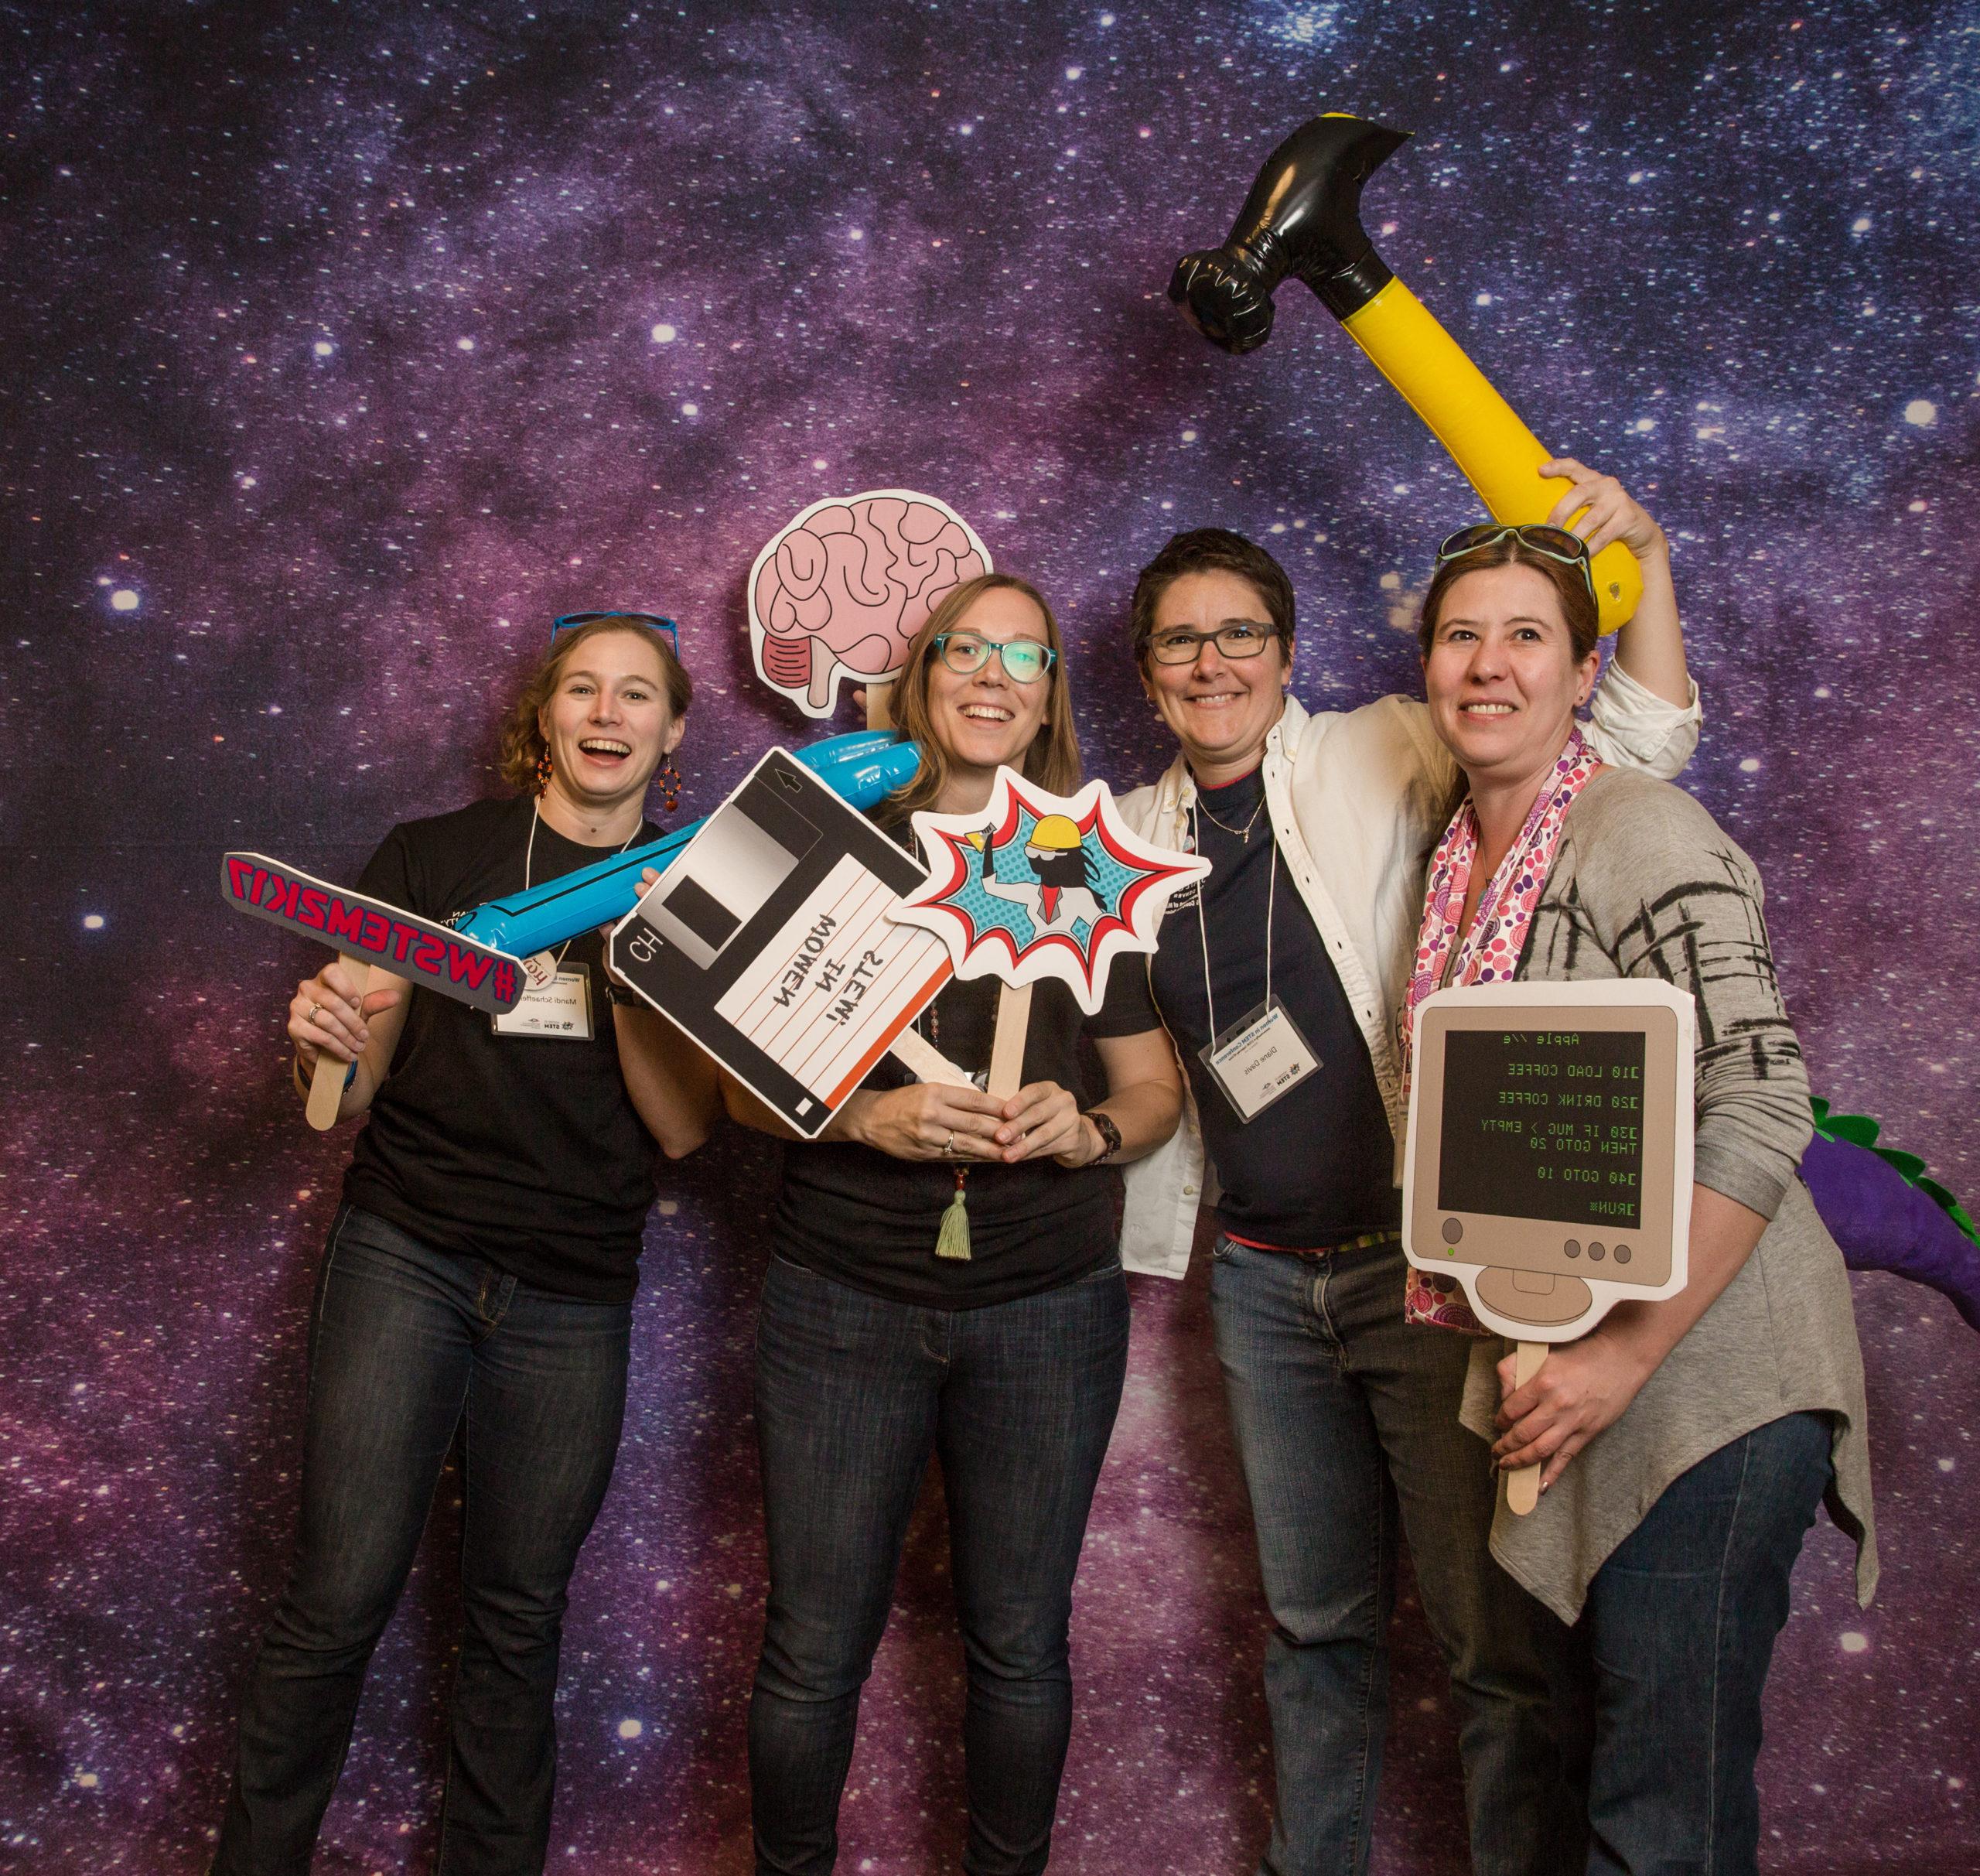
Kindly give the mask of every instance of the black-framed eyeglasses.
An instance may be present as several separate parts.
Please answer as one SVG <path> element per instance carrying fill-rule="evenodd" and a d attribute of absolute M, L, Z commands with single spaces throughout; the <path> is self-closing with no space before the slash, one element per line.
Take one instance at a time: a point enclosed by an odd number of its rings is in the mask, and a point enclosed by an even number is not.
<path fill-rule="evenodd" d="M 1511 536 L 1533 552 L 1560 563 L 1578 566 L 1593 596 L 1594 589 L 1590 555 L 1586 540 L 1572 531 L 1545 524 L 1512 525 L 1490 522 L 1470 525 L 1446 536 L 1439 548 L 1436 561 L 1439 566 L 1494 545 Z"/>
<path fill-rule="evenodd" d="M 1057 653 L 1052 648 L 1026 638 L 997 642 L 971 632 L 938 634 L 930 644 L 946 668 L 958 675 L 970 675 L 983 670 L 994 654 L 998 658 L 1005 675 L 1015 682 L 1028 685 L 1040 678 L 1056 662 Z"/>
<path fill-rule="evenodd" d="M 678 627 L 675 621 L 664 617 L 639 611 L 611 610 L 579 612 L 558 617 L 553 624 L 551 641 L 562 631 L 605 620 L 647 627 L 664 634 L 678 658 Z"/>
<path fill-rule="evenodd" d="M 1259 624 L 1239 621 L 1207 632 L 1181 628 L 1155 633 L 1149 641 L 1150 653 L 1156 662 L 1169 665 L 1182 665 L 1196 662 L 1203 644 L 1214 643 L 1221 657 L 1238 661 L 1258 655 L 1278 634 L 1274 630 Z"/>

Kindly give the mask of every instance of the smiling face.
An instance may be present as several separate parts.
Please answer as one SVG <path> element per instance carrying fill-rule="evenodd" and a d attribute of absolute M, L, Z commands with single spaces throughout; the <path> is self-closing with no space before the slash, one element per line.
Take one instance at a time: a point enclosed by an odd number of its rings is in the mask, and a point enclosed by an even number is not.
<path fill-rule="evenodd" d="M 573 650 L 559 673 L 557 686 L 538 714 L 538 725 L 553 765 L 550 790 L 582 820 L 591 823 L 629 802 L 642 800 L 656 767 L 678 745 L 685 724 L 672 715 L 660 654 L 647 640 L 632 632 L 607 631 L 592 634 Z"/>
<path fill-rule="evenodd" d="M 1164 665 L 1150 657 L 1142 672 L 1145 689 L 1180 743 L 1197 780 L 1213 786 L 1235 779 L 1258 765 L 1267 736 L 1281 714 L 1291 671 L 1285 649 L 1261 594 L 1249 579 L 1226 570 L 1183 573 L 1169 584 L 1155 603 L 1152 639 L 1177 630 L 1212 634 L 1232 624 L 1250 624 L 1268 636 L 1264 650 L 1249 658 L 1229 658 L 1207 639 L 1188 664 Z"/>
<path fill-rule="evenodd" d="M 1592 692 L 1599 658 L 1594 652 L 1578 662 L 1553 583 L 1531 568 L 1514 563 L 1463 574 L 1446 589 L 1424 666 L 1427 700 L 1436 730 L 1475 784 L 1521 781 L 1552 764 L 1567 740 L 1575 709 Z"/>
<path fill-rule="evenodd" d="M 1005 671 L 1001 658 L 992 655 L 979 670 L 966 675 L 951 669 L 931 650 L 927 669 L 927 707 L 930 732 L 951 760 L 954 777 L 973 789 L 986 788 L 1000 764 L 1019 767 L 1045 721 L 1057 677 L 1057 667 L 1029 683 L 1018 683 Z M 1015 589 L 993 587 L 982 593 L 947 627 L 951 644 L 966 635 L 1000 644 L 1018 639 L 1046 647 L 1050 642 L 1045 617 L 1030 598 Z"/>

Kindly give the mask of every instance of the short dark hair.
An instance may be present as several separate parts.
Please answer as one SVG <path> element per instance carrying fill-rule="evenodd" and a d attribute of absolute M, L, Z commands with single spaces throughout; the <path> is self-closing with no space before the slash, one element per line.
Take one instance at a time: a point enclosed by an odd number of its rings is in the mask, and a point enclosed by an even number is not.
<path fill-rule="evenodd" d="M 1292 583 L 1282 567 L 1270 553 L 1239 533 L 1220 528 L 1203 528 L 1176 533 L 1138 575 L 1130 610 L 1131 646 L 1137 665 L 1146 668 L 1156 608 L 1163 593 L 1178 579 L 1193 573 L 1225 572 L 1244 579 L 1257 589 L 1289 661 L 1292 653 L 1295 630 L 1295 599 Z"/>
<path fill-rule="evenodd" d="M 1454 582 L 1469 572 L 1511 564 L 1529 567 L 1545 577 L 1555 590 L 1563 620 L 1570 634 L 1572 663 L 1579 665 L 1596 651 L 1599 641 L 1599 611 L 1596 600 L 1582 568 L 1531 550 L 1510 532 L 1499 542 L 1442 562 L 1436 569 L 1423 600 L 1417 631 L 1420 656 L 1428 659 L 1444 600 Z"/>

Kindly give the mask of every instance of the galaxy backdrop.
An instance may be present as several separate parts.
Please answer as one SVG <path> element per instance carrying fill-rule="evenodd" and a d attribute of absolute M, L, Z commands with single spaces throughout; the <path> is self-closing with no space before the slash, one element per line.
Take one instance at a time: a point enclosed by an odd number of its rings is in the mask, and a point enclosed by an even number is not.
<path fill-rule="evenodd" d="M 1815 1087 L 1922 1157 L 1970 1202 L 1980 1190 L 1974 853 L 1980 842 L 1980 5 L 0 5 L 0 472 L 4 472 L 4 949 L 0 1133 L 0 1865 L 8 1870 L 191 1873 L 202 1868 L 224 1790 L 236 1685 L 278 1586 L 296 1491 L 306 1300 L 349 1136 L 318 1139 L 288 1088 L 283 1006 L 316 959 L 267 927 L 227 913 L 214 890 L 229 846 L 350 880 L 394 821 L 452 808 L 491 786 L 498 712 L 565 610 L 630 605 L 681 621 L 698 691 L 683 812 L 702 811 L 772 742 L 817 732 L 751 673 L 743 583 L 753 556 L 798 509 L 824 495 L 905 485 L 939 495 L 1060 607 L 1092 771 L 1126 784 L 1166 759 L 1121 646 L 1132 570 L 1174 527 L 1214 521 L 1267 541 L 1299 589 L 1298 689 L 1335 708 L 1415 682 L 1405 617 L 1436 538 L 1473 517 L 1469 487 L 1303 289 L 1282 292 L 1268 347 L 1243 361 L 1214 351 L 1164 296 L 1180 252 L 1220 240 L 1258 163 L 1286 129 L 1324 108 L 1413 130 L 1367 191 L 1379 248 L 1547 439 L 1615 470 L 1644 494 L 1671 537 L 1707 715 L 1689 784 L 1755 856 Z M 617 1480 L 581 1567 L 567 1634 L 555 1867 L 584 1872 L 741 1872 L 748 1867 L 742 1717 L 763 1579 L 748 1386 L 771 1148 L 730 1132 L 679 1170 L 652 1224 Z M 1871 1611 L 1850 1596 L 1849 1550 L 1825 1523 L 1810 1538 L 1770 1693 L 1768 1867 L 1798 1873 L 1980 1869 L 1980 1345 L 1933 1292 L 1858 1279 L 1885 1563 Z M 1061 1810 L 1055 1868 L 1238 1876 L 1265 1841 L 1271 1771 L 1258 1686 L 1263 1616 L 1198 1271 L 1182 1287 L 1138 1279 L 1129 1392 L 1091 1527 L 1075 1635 L 1079 1717 Z M 842 1869 L 910 1874 L 952 1866 L 960 1842 L 960 1666 L 938 1502 L 917 1523 L 894 1621 L 870 1690 L 845 1816 Z M 318 1867 L 367 1872 L 424 1868 L 431 1854 L 449 1663 L 451 1490 L 378 1658 Z M 1404 1637 L 1378 1827 L 1381 1874 L 1464 1867 L 1453 1731 L 1437 1665 Z"/>

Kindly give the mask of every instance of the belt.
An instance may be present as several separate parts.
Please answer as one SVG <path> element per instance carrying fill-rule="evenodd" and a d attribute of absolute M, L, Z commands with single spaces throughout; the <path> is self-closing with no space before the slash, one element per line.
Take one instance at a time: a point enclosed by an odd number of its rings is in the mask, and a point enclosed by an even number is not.
<path fill-rule="evenodd" d="M 1224 1234 L 1231 1242 L 1282 1256 L 1316 1258 L 1370 1249 L 1400 1240 L 1399 1231 L 1382 1231 L 1365 1233 L 1331 1246 L 1297 1248 L 1268 1245 L 1237 1238 L 1227 1232 Z"/>

